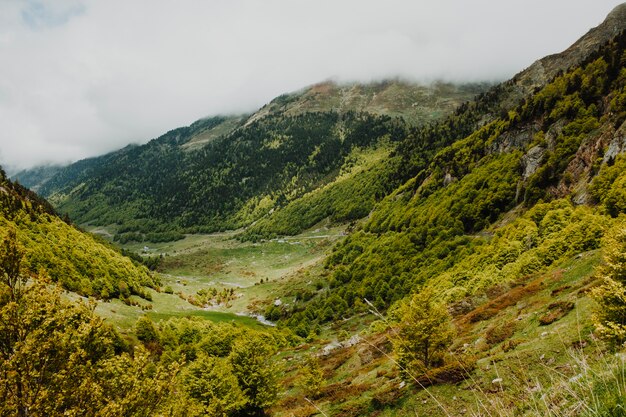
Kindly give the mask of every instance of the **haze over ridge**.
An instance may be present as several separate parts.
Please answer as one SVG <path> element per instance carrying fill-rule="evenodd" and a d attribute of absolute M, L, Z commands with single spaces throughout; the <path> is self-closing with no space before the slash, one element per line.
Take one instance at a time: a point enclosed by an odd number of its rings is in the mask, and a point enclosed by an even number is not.
<path fill-rule="evenodd" d="M 188 1 L 175 3 L 139 1 L 134 2 L 85 0 L 33 1 L 0 3 L 0 52 L 6 63 L 0 69 L 0 164 L 15 169 L 47 162 L 65 162 L 108 152 L 132 142 L 144 142 L 170 129 L 211 114 L 252 111 L 278 95 L 328 78 L 340 81 L 367 81 L 395 76 L 422 81 L 441 79 L 453 81 L 501 80 L 509 77 L 544 55 L 562 50 L 581 34 L 599 23 L 619 1 L 537 2 L 474 2 L 470 10 L 464 2 L 449 0 L 432 5 L 424 1 L 359 2 L 249 1 L 211 2 Z"/>

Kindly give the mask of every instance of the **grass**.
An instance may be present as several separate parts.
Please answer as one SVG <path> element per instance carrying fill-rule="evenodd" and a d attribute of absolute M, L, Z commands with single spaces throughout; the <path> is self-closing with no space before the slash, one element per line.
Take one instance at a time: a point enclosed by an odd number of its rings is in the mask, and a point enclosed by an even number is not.
<path fill-rule="evenodd" d="M 254 328 L 260 328 L 264 326 L 255 319 L 247 316 L 242 316 L 231 313 L 227 313 L 214 311 L 192 310 L 188 312 L 172 313 L 167 313 L 147 312 L 148 316 L 154 321 L 165 320 L 174 317 L 200 317 L 216 322 L 233 322 Z"/>
<path fill-rule="evenodd" d="M 290 302 L 293 289 L 308 285 L 310 275 L 304 270 L 321 263 L 332 243 L 343 236 L 343 228 L 320 225 L 300 235 L 257 243 L 237 241 L 237 231 L 204 235 L 187 235 L 183 240 L 153 244 L 131 243 L 123 246 L 145 256 L 164 256 L 159 271 L 163 289 L 170 286 L 174 294 L 149 290 L 152 302 L 135 298 L 142 306 L 151 308 L 145 311 L 136 306 L 128 306 L 117 300 L 98 303 L 97 312 L 122 330 L 130 329 L 140 315 L 147 314 L 154 320 L 193 315 L 203 317 L 216 322 L 233 321 L 247 326 L 258 327 L 262 325 L 251 315 L 263 310 L 265 305 L 279 298 L 284 302 Z M 235 288 L 235 298 L 226 305 L 216 305 L 204 308 L 190 304 L 186 299 L 201 289 L 212 288 Z M 106 236 L 107 228 L 98 228 L 101 234 Z"/>
<path fill-rule="evenodd" d="M 402 384 L 398 368 L 394 365 L 388 337 L 374 326 L 368 331 L 354 318 L 342 328 L 358 328 L 362 339 L 357 345 L 333 350 L 321 362 L 328 387 L 319 398 L 311 399 L 316 407 L 328 416 L 375 415 L 380 417 L 403 416 L 574 416 L 623 416 L 624 374 L 624 357 L 611 355 L 592 334 L 590 315 L 593 304 L 587 292 L 594 285 L 593 272 L 602 259 L 598 250 L 575 256 L 546 272 L 529 277 L 526 281 L 498 288 L 472 312 L 454 318 L 459 333 L 449 355 L 451 363 L 466 356 L 476 358 L 476 364 L 470 378 L 458 383 L 439 383 L 422 390 L 416 383 Z M 275 416 L 307 415 L 323 415 L 305 401 L 296 380 L 297 366 L 287 376 L 291 382 L 281 403 L 272 411 Z M 338 330 L 323 329 L 322 335 L 328 338 L 309 345 L 305 352 L 321 352 Z M 540 325 L 540 318 L 560 306 L 569 306 L 571 302 L 573 309 L 566 308 L 550 324 Z M 487 307 L 493 310 L 482 320 L 468 320 Z M 295 350 L 291 361 L 299 362 L 303 351 Z"/>

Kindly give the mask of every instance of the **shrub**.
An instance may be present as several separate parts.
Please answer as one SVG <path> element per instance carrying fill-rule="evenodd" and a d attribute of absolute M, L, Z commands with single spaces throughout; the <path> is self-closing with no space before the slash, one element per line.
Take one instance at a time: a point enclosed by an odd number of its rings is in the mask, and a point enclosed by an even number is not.
<path fill-rule="evenodd" d="M 552 303 L 548 306 L 548 310 L 543 316 L 539 317 L 539 321 L 540 325 L 548 325 L 560 319 L 565 316 L 568 312 L 572 310 L 575 306 L 574 302 L 570 301 L 561 301 Z"/>
<path fill-rule="evenodd" d="M 498 344 L 502 342 L 511 337 L 514 333 L 516 327 L 514 322 L 507 322 L 499 325 L 493 326 L 487 330 L 485 335 L 485 339 L 489 344 L 493 346 Z"/>

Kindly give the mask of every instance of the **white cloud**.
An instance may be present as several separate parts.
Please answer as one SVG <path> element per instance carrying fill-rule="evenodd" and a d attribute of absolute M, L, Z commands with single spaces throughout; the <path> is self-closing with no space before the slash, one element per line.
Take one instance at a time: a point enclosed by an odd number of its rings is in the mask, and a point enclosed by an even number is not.
<path fill-rule="evenodd" d="M 110 151 L 131 142 L 144 142 L 170 129 L 212 114 L 252 111 L 276 96 L 328 78 L 365 81 L 399 75 L 417 80 L 488 80 L 508 78 L 544 55 L 563 50 L 593 26 L 597 25 L 619 1 L 595 0 L 512 1 L 412 0 L 367 1 L 363 0 L 179 0 L 60 0 L 38 1 L 0 0 L 0 164 L 11 167 L 24 167 L 45 162 L 65 162 Z"/>

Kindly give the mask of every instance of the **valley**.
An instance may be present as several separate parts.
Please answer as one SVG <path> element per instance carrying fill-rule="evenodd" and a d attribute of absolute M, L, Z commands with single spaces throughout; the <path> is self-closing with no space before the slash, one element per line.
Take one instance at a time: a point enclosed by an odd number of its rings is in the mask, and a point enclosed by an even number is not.
<path fill-rule="evenodd" d="M 148 141 L 64 166 L 37 167 L 10 178 L 0 170 L 0 365 L 0 415 L 226 417 L 486 416 L 616 417 L 626 415 L 626 3 L 612 10 L 605 21 L 560 53 L 543 57 L 504 83 L 455 84 L 439 82 L 424 85 L 396 79 L 361 84 L 324 82 L 278 96 L 252 113 L 207 117 Z"/>
<path fill-rule="evenodd" d="M 179 241 L 142 244 L 133 242 L 122 247 L 145 257 L 161 257 L 156 273 L 161 281 L 161 291 L 150 290 L 152 300 L 148 303 L 136 297 L 139 306 L 129 306 L 116 300 L 109 300 L 98 304 L 97 312 L 125 331 L 129 330 L 141 315 L 146 314 L 157 322 L 171 317 L 198 316 L 217 321 L 233 321 L 258 327 L 254 322 L 254 317 L 263 315 L 268 306 L 277 301 L 282 304 L 291 302 L 298 290 L 305 289 L 316 291 L 314 280 L 320 282 L 316 275 L 310 273 L 310 269 L 318 269 L 334 244 L 345 236 L 345 226 L 328 227 L 321 226 L 299 235 L 273 239 L 256 243 L 236 240 L 241 231 L 224 232 L 206 235 L 189 235 Z M 187 300 L 197 295 L 198 291 L 213 289 L 218 293 L 233 291 L 227 296 L 214 298 L 204 304 L 199 301 L 194 305 Z M 99 227 L 92 229 L 100 235 L 110 235 L 105 228 Z M 151 310 L 143 310 L 140 305 L 152 305 Z"/>

